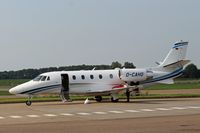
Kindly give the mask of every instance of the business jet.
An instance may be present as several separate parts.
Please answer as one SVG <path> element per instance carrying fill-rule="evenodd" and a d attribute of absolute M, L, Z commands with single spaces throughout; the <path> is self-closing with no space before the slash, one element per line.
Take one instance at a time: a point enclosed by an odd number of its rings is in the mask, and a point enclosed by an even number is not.
<path fill-rule="evenodd" d="M 175 43 L 163 61 L 158 63 L 156 67 L 144 68 L 131 69 L 121 68 L 123 69 L 118 68 L 111 70 L 91 70 L 69 71 L 63 71 L 49 72 L 41 74 L 34 79 L 28 82 L 22 84 L 10 89 L 9 92 L 12 94 L 25 96 L 29 97 L 25 104 L 29 106 L 32 104 L 32 96 L 43 93 L 56 93 L 60 94 L 62 102 L 71 101 L 70 95 L 87 95 L 94 96 L 97 102 L 102 102 L 102 96 L 109 95 L 112 102 L 118 102 L 119 98 L 118 95 L 122 93 L 126 94 L 128 103 L 129 102 L 130 94 L 135 91 L 144 86 L 150 85 L 158 83 L 168 84 L 172 84 L 174 83 L 173 79 L 179 76 L 183 73 L 184 66 L 188 64 L 191 61 L 185 59 L 188 42 L 182 41 Z"/>

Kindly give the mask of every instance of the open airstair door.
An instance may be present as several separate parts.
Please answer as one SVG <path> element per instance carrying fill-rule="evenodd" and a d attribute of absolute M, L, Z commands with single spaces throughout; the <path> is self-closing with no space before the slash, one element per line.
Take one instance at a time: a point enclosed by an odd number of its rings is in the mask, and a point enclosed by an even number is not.
<path fill-rule="evenodd" d="M 61 89 L 61 98 L 63 102 L 70 101 L 69 92 L 69 78 L 68 74 L 61 74 L 61 84 L 62 82 Z"/>

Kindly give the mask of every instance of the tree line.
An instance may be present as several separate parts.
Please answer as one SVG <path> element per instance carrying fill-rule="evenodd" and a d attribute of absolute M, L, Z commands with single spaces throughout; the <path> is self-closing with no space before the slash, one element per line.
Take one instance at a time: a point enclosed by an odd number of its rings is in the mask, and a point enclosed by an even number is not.
<path fill-rule="evenodd" d="M 181 77 L 182 78 L 199 79 L 200 77 L 200 69 L 198 69 L 196 65 L 192 64 L 190 64 L 184 69 L 183 74 Z"/>
<path fill-rule="evenodd" d="M 117 61 L 116 62 L 112 62 L 112 64 L 110 65 L 84 65 L 86 64 L 80 65 L 67 66 L 57 67 L 42 68 L 38 69 L 26 69 L 15 71 L 6 71 L 0 72 L 0 80 L 7 79 L 32 79 L 39 75 L 39 74 L 47 72 L 56 71 L 67 71 L 84 70 L 93 70 L 91 69 L 100 70 L 104 70 L 118 68 L 123 68 L 121 67 L 130 68 L 137 68 L 132 64 L 134 63 L 127 62 L 123 63 L 125 64 L 123 65 Z"/>
<path fill-rule="evenodd" d="M 130 62 L 125 62 L 123 65 L 117 61 L 114 62 L 113 61 L 111 65 L 84 65 L 86 64 L 80 65 L 69 66 L 55 67 L 44 68 L 36 69 L 26 69 L 15 71 L 6 71 L 0 72 L 0 80 L 7 79 L 32 79 L 39 75 L 39 74 L 47 72 L 56 71 L 67 71 L 84 70 L 93 70 L 91 69 L 100 70 L 104 70 L 118 68 L 136 68 L 134 64 Z M 200 77 L 200 70 L 194 64 L 190 64 L 185 68 L 182 76 L 180 77 L 182 78 L 199 79 Z"/>

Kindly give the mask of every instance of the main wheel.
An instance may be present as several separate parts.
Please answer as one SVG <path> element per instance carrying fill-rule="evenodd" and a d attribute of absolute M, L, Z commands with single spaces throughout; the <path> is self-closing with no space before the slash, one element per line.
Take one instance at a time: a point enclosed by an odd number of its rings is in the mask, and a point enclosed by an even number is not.
<path fill-rule="evenodd" d="M 111 97 L 111 101 L 114 102 L 119 102 L 119 99 L 115 99 L 115 101 L 113 97 Z"/>
<path fill-rule="evenodd" d="M 29 106 L 31 106 L 32 102 L 33 101 L 26 101 L 26 105 Z"/>
<path fill-rule="evenodd" d="M 102 97 L 100 96 L 95 96 L 95 98 L 97 102 L 101 102 L 102 101 Z"/>

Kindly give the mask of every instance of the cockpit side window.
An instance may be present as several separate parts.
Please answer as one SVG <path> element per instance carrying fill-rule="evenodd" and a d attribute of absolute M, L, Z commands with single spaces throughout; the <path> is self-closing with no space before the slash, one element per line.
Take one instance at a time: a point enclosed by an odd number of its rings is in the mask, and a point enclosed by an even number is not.
<path fill-rule="evenodd" d="M 33 78 L 33 81 L 40 81 L 43 76 L 39 76 L 41 75 L 37 76 L 34 80 Z"/>
<path fill-rule="evenodd" d="M 41 81 L 45 81 L 47 76 L 42 76 Z"/>
<path fill-rule="evenodd" d="M 47 78 L 47 81 L 51 80 L 50 79 L 49 75 Z"/>

